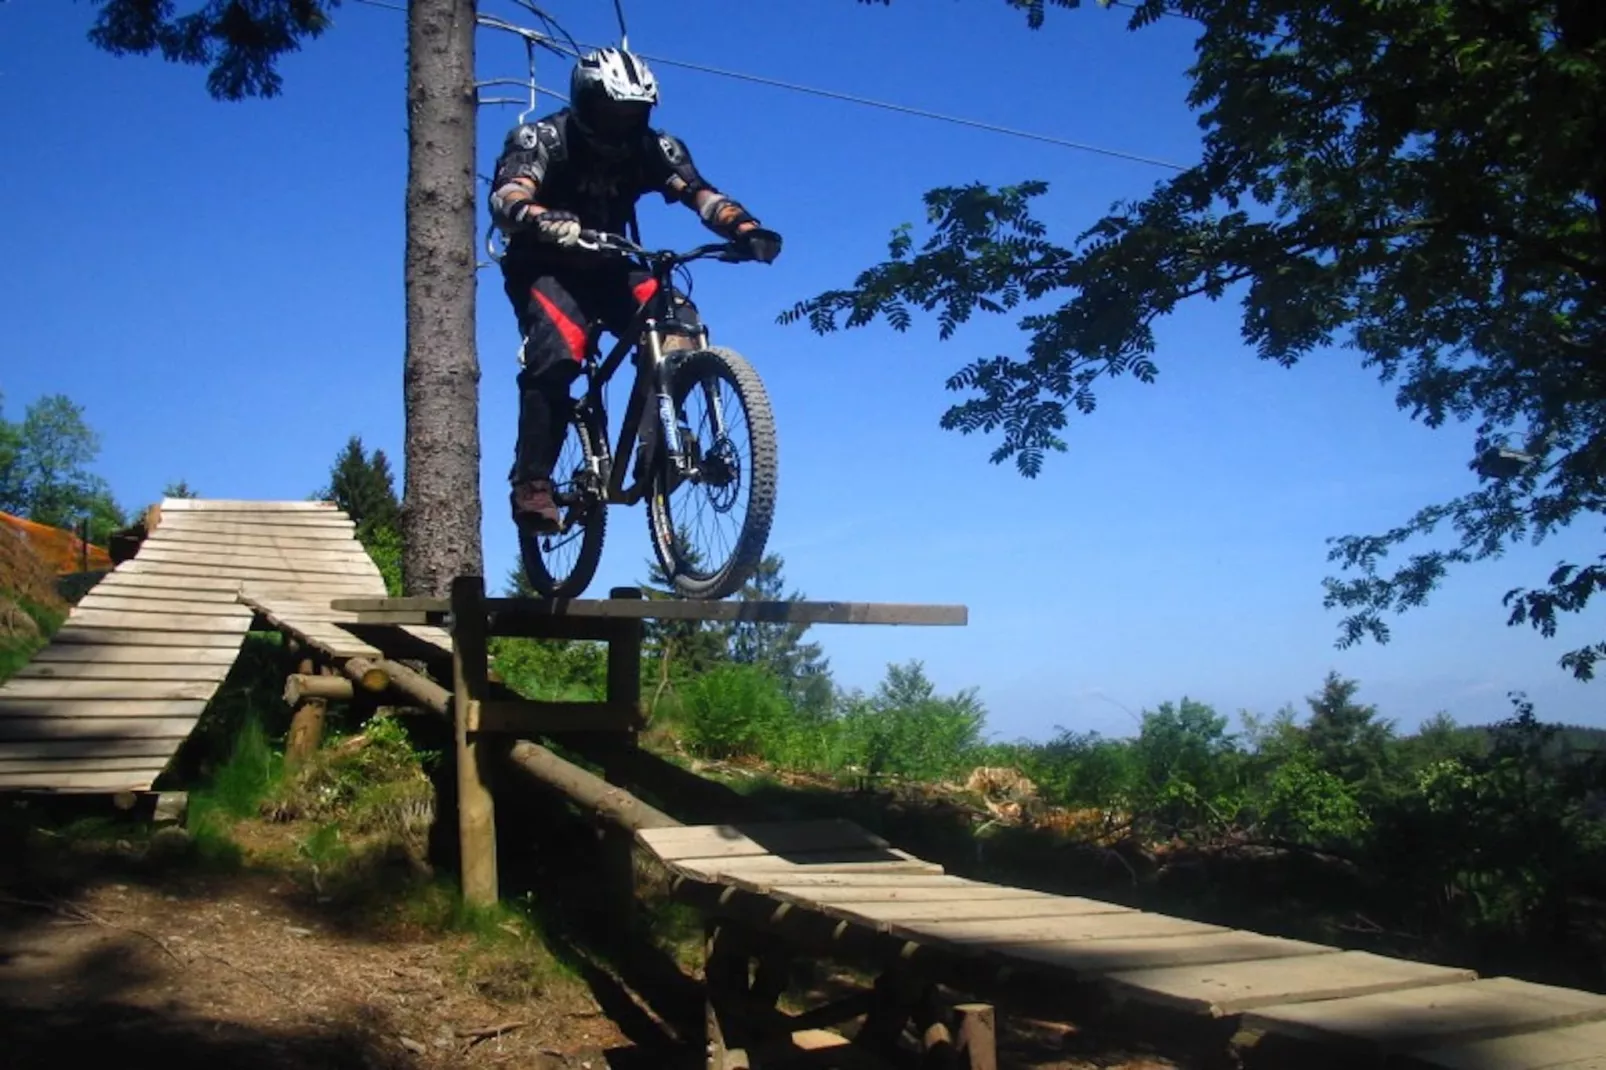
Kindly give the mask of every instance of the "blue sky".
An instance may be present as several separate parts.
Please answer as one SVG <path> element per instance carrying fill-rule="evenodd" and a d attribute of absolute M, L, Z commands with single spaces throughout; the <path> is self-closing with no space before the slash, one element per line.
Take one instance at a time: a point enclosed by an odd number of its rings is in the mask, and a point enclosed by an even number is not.
<path fill-rule="evenodd" d="M 1426 429 L 1395 408 L 1391 394 L 1341 349 L 1319 354 L 1292 371 L 1261 364 L 1241 342 L 1232 303 L 1189 305 L 1161 326 L 1158 383 L 1114 382 L 1036 481 L 988 462 L 991 440 L 941 431 L 945 377 L 974 356 L 1019 350 L 1012 318 L 978 320 L 944 343 L 929 320 L 902 336 L 882 326 L 822 338 L 774 319 L 791 301 L 843 283 L 883 255 L 890 228 L 921 216 L 920 193 L 939 184 L 1047 179 L 1041 214 L 1067 239 L 1119 199 L 1141 196 L 1167 173 L 1154 167 L 661 65 L 659 124 L 684 138 L 705 174 L 788 238 L 776 265 L 702 265 L 694 293 L 718 340 L 748 354 L 769 386 L 780 430 L 780 507 L 771 547 L 785 555 L 790 582 L 814 598 L 967 603 L 966 629 L 816 628 L 842 683 L 873 688 L 887 662 L 920 657 L 941 688 L 978 687 L 996 735 L 1042 738 L 1061 726 L 1126 735 L 1140 709 L 1189 695 L 1228 713 L 1300 705 L 1330 668 L 1361 680 L 1361 696 L 1407 728 L 1440 709 L 1471 723 L 1505 715 L 1507 690 L 1525 689 L 1548 718 L 1603 725 L 1598 692 L 1555 667 L 1561 652 L 1599 632 L 1598 610 L 1550 639 L 1505 626 L 1500 594 L 1594 548 L 1580 531 L 1456 575 L 1429 607 L 1396 620 L 1390 645 L 1335 650 L 1338 614 L 1321 608 L 1327 536 L 1381 530 L 1469 486 L 1467 428 Z M 206 96 L 203 70 L 99 53 L 84 40 L 93 6 L 46 0 L 0 3 L 0 128 L 8 133 L 0 183 L 0 384 L 10 416 L 40 395 L 62 391 L 81 403 L 104 441 L 99 468 L 126 507 L 142 507 L 180 477 L 209 497 L 302 498 L 316 488 L 351 433 L 402 463 L 403 245 L 405 26 L 403 15 L 347 0 L 331 32 L 285 63 L 281 98 L 225 105 Z M 1184 100 L 1193 38 L 1179 19 L 1130 35 L 1119 12 L 1056 12 L 1036 34 L 999 0 L 897 1 L 889 8 L 842 0 L 679 0 L 674 4 L 627 3 L 632 45 L 645 53 L 830 88 L 1182 163 L 1195 159 L 1200 134 Z M 504 484 L 514 439 L 516 330 L 496 270 L 482 270 L 478 309 L 487 573 L 498 583 L 515 561 Z M 615 511 L 595 592 L 643 578 L 649 551 L 641 509 Z M 641 206 L 648 243 L 687 245 L 707 237 L 692 214 L 652 199 Z M 550 8 L 583 42 L 615 37 L 611 2 L 552 0 Z M 480 77 L 520 76 L 524 49 L 506 34 L 480 31 Z M 482 108 L 479 157 L 484 174 L 518 108 Z M 553 56 L 538 67 L 544 85 L 566 86 L 567 69 Z M 516 19 L 514 4 L 484 0 L 483 10 Z"/>

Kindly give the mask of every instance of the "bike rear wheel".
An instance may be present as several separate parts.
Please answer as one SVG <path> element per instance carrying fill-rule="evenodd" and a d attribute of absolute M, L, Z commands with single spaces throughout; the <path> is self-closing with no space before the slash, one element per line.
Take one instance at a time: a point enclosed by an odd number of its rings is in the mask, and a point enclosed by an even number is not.
<path fill-rule="evenodd" d="M 750 577 L 764 554 L 775 511 L 778 461 L 775 423 L 768 396 L 755 370 L 740 354 L 718 346 L 682 354 L 671 376 L 671 394 L 683 449 L 696 467 L 691 478 L 678 472 L 664 450 L 659 450 L 647 512 L 650 538 L 660 567 L 675 592 L 692 599 L 717 600 L 738 591 Z M 709 523 L 730 530 L 701 545 L 697 533 Z"/>
<path fill-rule="evenodd" d="M 521 556 L 527 578 L 538 596 L 552 598 L 579 598 L 592 580 L 599 564 L 605 533 L 607 514 L 597 464 L 602 431 L 593 418 L 572 407 L 567 417 L 564 437 L 552 475 L 553 493 L 563 518 L 563 530 L 558 533 L 529 536 L 519 533 Z"/>

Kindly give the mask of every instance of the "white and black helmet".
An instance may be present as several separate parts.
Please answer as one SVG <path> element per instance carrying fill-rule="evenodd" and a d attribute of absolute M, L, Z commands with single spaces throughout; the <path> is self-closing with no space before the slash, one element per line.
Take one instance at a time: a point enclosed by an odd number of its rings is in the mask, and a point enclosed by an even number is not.
<path fill-rule="evenodd" d="M 651 109 L 658 101 L 658 87 L 656 77 L 639 57 L 620 49 L 610 47 L 588 53 L 580 58 L 571 75 L 570 103 L 574 116 L 583 130 L 593 138 L 608 141 L 621 139 L 645 129 Z"/>

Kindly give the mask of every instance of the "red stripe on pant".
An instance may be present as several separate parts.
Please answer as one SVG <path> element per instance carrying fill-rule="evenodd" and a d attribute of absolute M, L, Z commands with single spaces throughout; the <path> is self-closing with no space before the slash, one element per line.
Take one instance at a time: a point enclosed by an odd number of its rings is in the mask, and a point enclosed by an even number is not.
<path fill-rule="evenodd" d="M 639 306 L 646 303 L 658 292 L 658 281 L 654 278 L 647 278 L 634 286 L 632 290 L 633 295 Z"/>
<path fill-rule="evenodd" d="M 586 331 L 577 324 L 548 297 L 537 289 L 532 289 L 532 295 L 540 304 L 566 344 L 573 359 L 577 362 L 583 362 L 586 348 Z"/>

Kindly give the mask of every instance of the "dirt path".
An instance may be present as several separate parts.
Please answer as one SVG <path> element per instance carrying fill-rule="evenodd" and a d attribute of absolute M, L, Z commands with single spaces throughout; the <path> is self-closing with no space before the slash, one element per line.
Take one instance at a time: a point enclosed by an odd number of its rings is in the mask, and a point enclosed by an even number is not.
<path fill-rule="evenodd" d="M 561 982 L 530 998 L 508 1002 L 489 998 L 463 977 L 463 945 L 472 937 L 385 942 L 336 932 L 307 919 L 270 878 L 248 876 L 188 881 L 180 894 L 119 882 L 86 889 L 69 900 L 9 900 L 0 906 L 0 1043 L 12 1068 L 55 1067 L 78 1056 L 110 1056 L 120 1065 L 344 1068 L 501 1066 L 601 1069 L 610 1050 L 629 1047 L 617 1029 L 580 990 Z"/>
<path fill-rule="evenodd" d="M 532 934 L 504 921 L 490 937 L 408 920 L 409 902 L 399 908 L 351 910 L 308 887 L 303 868 L 256 864 L 226 869 L 196 863 L 192 851 L 167 860 L 148 847 L 112 840 L 80 840 L 32 831 L 19 841 L 10 828 L 0 842 L 0 1020 L 0 1047 L 8 1070 L 61 1067 L 106 1058 L 125 1070 L 294 1067 L 321 1070 L 506 1066 L 542 1070 L 702 1067 L 700 1052 L 643 1041 L 653 1027 L 637 1006 L 597 994 L 577 971 L 563 968 Z M 1175 1070 L 1176 1064 L 1092 1043 L 1061 1024 L 1011 1021 L 999 1065 L 1030 1070 Z"/>

